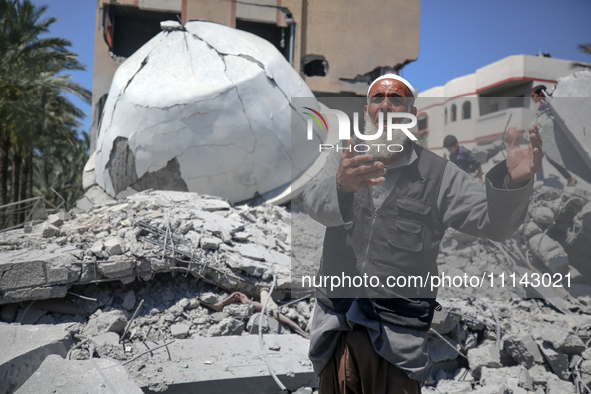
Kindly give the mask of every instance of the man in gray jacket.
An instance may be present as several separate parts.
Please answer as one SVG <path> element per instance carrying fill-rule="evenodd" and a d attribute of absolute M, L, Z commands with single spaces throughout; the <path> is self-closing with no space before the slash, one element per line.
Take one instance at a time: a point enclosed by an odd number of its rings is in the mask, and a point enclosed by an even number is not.
<path fill-rule="evenodd" d="M 357 143 L 351 139 L 347 148 L 331 152 L 321 173 L 308 184 L 304 196 L 306 210 L 312 218 L 327 226 L 319 275 L 369 276 L 382 278 L 437 275 L 436 258 L 445 229 L 449 227 L 473 235 L 501 241 L 512 234 L 525 218 L 534 175 L 541 166 L 541 139 L 536 128 L 530 129 L 531 145 L 524 150 L 518 146 L 516 129 L 508 129 L 510 143 L 506 160 L 493 168 L 486 176 L 486 188 L 450 162 L 413 143 L 401 134 L 395 142 L 405 147 L 401 152 L 373 151 L 358 155 L 352 147 Z M 436 293 L 419 287 L 395 288 L 365 286 L 355 292 L 324 288 L 317 288 L 317 304 L 314 311 L 311 330 L 310 358 L 320 379 L 320 394 L 337 393 L 420 393 L 420 382 L 429 379 L 432 364 L 428 356 L 427 334 L 433 315 Z M 416 114 L 414 103 L 416 92 L 408 81 L 390 73 L 377 79 L 369 87 L 365 109 L 366 134 L 375 134 L 380 118 L 385 122 L 387 112 L 403 112 Z"/>

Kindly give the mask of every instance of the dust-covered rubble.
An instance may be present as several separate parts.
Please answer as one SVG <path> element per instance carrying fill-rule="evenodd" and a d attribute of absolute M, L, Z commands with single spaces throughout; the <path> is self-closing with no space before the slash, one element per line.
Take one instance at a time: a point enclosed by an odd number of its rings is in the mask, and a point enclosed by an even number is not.
<path fill-rule="evenodd" d="M 27 231 L 19 230 L 4 234 L 0 252 L 0 304 L 48 298 L 64 297 L 70 286 L 116 280 L 126 283 L 139 279 L 148 280 L 158 273 L 171 272 L 198 277 L 229 291 L 238 290 L 251 296 L 257 295 L 262 287 L 268 287 L 274 275 L 277 282 L 277 291 L 283 292 L 290 287 L 290 215 L 285 209 L 270 205 L 233 207 L 222 199 L 189 193 L 171 192 L 147 192 L 133 195 L 115 204 L 96 207 L 88 211 L 71 215 L 64 213 L 52 216 L 45 222 Z"/>
<path fill-rule="evenodd" d="M 159 371 L 156 354 L 169 355 L 172 371 L 183 367 L 171 349 L 197 338 L 230 337 L 255 337 L 261 325 L 264 336 L 308 331 L 314 299 L 309 296 L 290 301 L 290 253 L 297 267 L 312 273 L 317 263 L 323 229 L 302 213 L 272 206 L 234 207 L 220 199 L 183 193 L 146 192 L 85 212 L 73 212 L 70 218 L 51 219 L 60 232 L 48 237 L 43 236 L 44 223 L 27 232 L 14 232 L 2 235 L 2 253 L 15 259 L 0 262 L 1 283 L 14 283 L 11 290 L 2 289 L 1 320 L 17 327 L 24 322 L 41 325 L 67 323 L 75 346 L 70 349 L 67 359 L 84 361 L 102 357 L 118 360 L 138 382 L 144 379 L 144 390 L 165 391 L 170 386 L 165 368 Z M 429 346 L 434 366 L 431 378 L 423 389 L 423 393 L 553 393 L 584 392 L 591 381 L 591 294 L 583 251 L 591 244 L 589 194 L 579 188 L 559 190 L 536 184 L 525 224 L 505 243 L 481 240 L 451 231 L 446 234 L 438 258 L 439 271 L 481 276 L 484 271 L 507 275 L 526 269 L 529 273 L 570 275 L 571 282 L 559 281 L 560 286 L 544 292 L 522 282 L 498 292 L 487 288 L 472 293 L 469 288 L 441 289 L 438 298 L 444 309 L 436 312 L 429 336 Z M 272 299 L 279 303 L 261 317 L 260 305 L 271 286 L 273 274 L 277 279 Z M 264 346 L 267 352 L 283 352 L 282 344 L 269 338 Z M 19 261 L 28 268 L 15 276 Z M 203 368 L 213 364 L 212 360 L 203 360 Z M 63 299 L 42 299 L 52 295 Z M 15 242 L 17 238 L 22 241 L 20 249 Z"/>

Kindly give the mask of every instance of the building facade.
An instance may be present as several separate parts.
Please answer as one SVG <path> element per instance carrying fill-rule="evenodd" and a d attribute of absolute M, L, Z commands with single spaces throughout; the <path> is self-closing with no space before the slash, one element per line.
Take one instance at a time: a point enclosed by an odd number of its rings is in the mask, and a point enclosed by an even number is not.
<path fill-rule="evenodd" d="M 420 1 L 390 0 L 370 0 L 366 1 L 344 0 L 115 0 L 111 1 L 97 0 L 91 139 L 91 150 L 93 150 L 103 108 L 113 76 L 119 65 L 145 43 L 160 32 L 160 22 L 167 20 L 206 20 L 247 31 L 267 39 L 277 48 L 300 74 L 314 93 L 318 95 L 365 95 L 369 82 L 378 76 L 388 72 L 397 72 L 418 57 L 420 33 Z"/>
<path fill-rule="evenodd" d="M 571 74 L 570 61 L 541 56 L 516 55 L 505 58 L 481 68 L 474 73 L 454 79 L 442 86 L 432 88 L 420 93 L 416 104 L 418 111 L 417 116 L 418 122 L 417 131 L 429 149 L 443 156 L 446 151 L 443 147 L 443 140 L 446 135 L 451 134 L 455 135 L 460 143 L 468 148 L 489 143 L 501 139 L 507 127 L 514 127 L 519 130 L 524 130 L 533 120 L 538 106 L 529 98 L 532 87 L 542 84 L 552 90 L 558 78 Z"/>

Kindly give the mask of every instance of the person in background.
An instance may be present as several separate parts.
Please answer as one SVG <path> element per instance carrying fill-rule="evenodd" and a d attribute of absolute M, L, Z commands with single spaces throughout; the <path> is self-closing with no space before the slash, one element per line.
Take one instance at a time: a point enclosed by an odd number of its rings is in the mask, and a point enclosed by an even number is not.
<path fill-rule="evenodd" d="M 482 174 L 481 162 L 474 155 L 471 151 L 460 145 L 456 137 L 452 135 L 447 135 L 444 140 L 444 146 L 450 153 L 449 159 L 461 169 L 467 173 L 471 173 L 477 170 L 477 175 L 479 183 L 483 184 L 484 182 Z"/>

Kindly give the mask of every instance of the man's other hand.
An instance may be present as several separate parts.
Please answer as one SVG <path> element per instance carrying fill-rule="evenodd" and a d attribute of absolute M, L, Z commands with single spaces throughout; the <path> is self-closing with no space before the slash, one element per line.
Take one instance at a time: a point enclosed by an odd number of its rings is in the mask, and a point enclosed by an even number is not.
<path fill-rule="evenodd" d="M 520 148 L 518 142 L 518 133 L 516 129 L 511 127 L 507 130 L 509 141 L 508 153 L 506 162 L 508 173 L 507 185 L 511 188 L 519 188 L 524 186 L 535 174 L 541 168 L 542 152 L 542 141 L 536 124 L 529 129 L 530 137 L 530 145 L 524 149 Z"/>
<path fill-rule="evenodd" d="M 374 161 L 373 155 L 362 155 L 354 156 L 354 142 L 352 138 L 347 142 L 352 151 L 346 150 L 342 154 L 337 175 L 337 182 L 340 186 L 343 192 L 354 192 L 369 187 L 378 185 L 386 181 L 384 177 L 386 171 L 382 162 Z"/>

